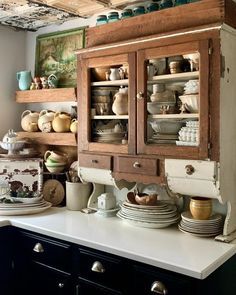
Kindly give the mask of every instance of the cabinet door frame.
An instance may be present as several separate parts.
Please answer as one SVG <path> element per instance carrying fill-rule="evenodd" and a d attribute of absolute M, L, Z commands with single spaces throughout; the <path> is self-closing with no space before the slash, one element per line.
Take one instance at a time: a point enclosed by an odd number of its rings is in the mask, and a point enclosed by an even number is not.
<path fill-rule="evenodd" d="M 198 159 L 205 159 L 209 157 L 208 152 L 209 144 L 209 70 L 210 66 L 209 64 L 210 60 L 209 55 L 209 39 L 196 41 L 167 45 L 162 46 L 161 42 L 157 42 L 157 47 L 142 49 L 137 51 L 137 93 L 144 93 L 144 98 L 137 101 L 137 119 L 138 117 L 137 126 L 137 154 L 150 154 L 154 155 L 181 158 L 179 157 Z M 200 112 L 199 117 L 200 127 L 199 132 L 200 130 L 199 147 L 164 145 L 146 145 L 147 131 L 146 125 L 147 119 L 147 84 L 145 78 L 147 74 L 146 71 L 145 60 L 170 56 L 181 55 L 197 51 L 200 53 L 199 70 L 200 92 Z"/>
<path fill-rule="evenodd" d="M 116 54 L 103 57 L 101 52 L 98 53 L 88 58 L 83 58 L 83 56 L 78 56 L 78 98 L 79 120 L 79 134 L 80 138 L 78 147 L 80 151 L 99 152 L 103 152 L 125 154 L 136 154 L 136 78 L 136 52 Z M 129 115 L 128 124 L 128 144 L 117 144 L 91 142 L 91 90 L 91 77 L 90 68 L 97 67 L 111 66 L 124 63 L 129 63 L 129 77 L 128 92 L 129 102 L 128 111 Z"/>

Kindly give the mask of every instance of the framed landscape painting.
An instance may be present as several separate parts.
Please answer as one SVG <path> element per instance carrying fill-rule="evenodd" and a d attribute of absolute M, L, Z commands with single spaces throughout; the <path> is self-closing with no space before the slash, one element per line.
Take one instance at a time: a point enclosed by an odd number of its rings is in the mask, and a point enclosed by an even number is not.
<path fill-rule="evenodd" d="M 40 77 L 45 76 L 47 77 L 52 74 L 56 75 L 58 79 L 58 87 L 76 87 L 77 71 L 77 65 L 75 51 L 84 47 L 85 40 L 84 36 L 84 32 L 85 28 L 76 29 L 47 34 L 39 35 L 36 40 L 36 47 L 35 70 L 35 75 Z"/>

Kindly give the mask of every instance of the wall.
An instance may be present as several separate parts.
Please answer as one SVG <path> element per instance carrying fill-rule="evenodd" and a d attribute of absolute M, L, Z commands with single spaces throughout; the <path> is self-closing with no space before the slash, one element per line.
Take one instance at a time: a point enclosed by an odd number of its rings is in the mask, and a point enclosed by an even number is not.
<path fill-rule="evenodd" d="M 20 116 L 22 109 L 22 105 L 15 103 L 15 92 L 18 88 L 16 77 L 16 72 L 25 69 L 26 56 L 25 52 L 26 44 L 26 33 L 21 31 L 15 31 L 7 27 L 0 26 L 0 90 L 0 139 L 2 139 L 3 135 L 11 128 L 15 130 L 19 130 L 20 122 Z"/>

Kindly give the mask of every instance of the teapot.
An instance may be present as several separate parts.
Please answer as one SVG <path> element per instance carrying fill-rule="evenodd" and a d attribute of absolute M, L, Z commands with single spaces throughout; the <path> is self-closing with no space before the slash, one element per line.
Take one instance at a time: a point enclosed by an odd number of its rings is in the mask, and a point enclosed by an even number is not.
<path fill-rule="evenodd" d="M 38 123 L 39 113 L 37 112 L 32 111 L 28 110 L 26 110 L 22 113 L 21 118 L 21 126 L 24 131 L 30 132 L 34 132 L 39 130 L 38 127 Z"/>
<path fill-rule="evenodd" d="M 78 121 L 75 117 L 74 119 L 72 119 L 70 126 L 70 130 L 71 132 L 76 134 L 77 133 L 78 125 Z"/>
<path fill-rule="evenodd" d="M 39 114 L 38 125 L 39 129 L 43 132 L 49 132 L 53 131 L 52 128 L 52 122 L 54 118 L 55 112 L 50 110 L 42 110 Z"/>
<path fill-rule="evenodd" d="M 120 88 L 118 92 L 114 95 L 114 101 L 112 105 L 112 111 L 117 115 L 127 115 L 128 113 L 128 88 L 126 87 L 124 88 Z"/>
<path fill-rule="evenodd" d="M 71 118 L 70 114 L 69 114 L 65 112 L 57 112 L 54 114 L 54 118 L 52 122 L 52 127 L 55 132 L 66 132 L 70 131 Z"/>

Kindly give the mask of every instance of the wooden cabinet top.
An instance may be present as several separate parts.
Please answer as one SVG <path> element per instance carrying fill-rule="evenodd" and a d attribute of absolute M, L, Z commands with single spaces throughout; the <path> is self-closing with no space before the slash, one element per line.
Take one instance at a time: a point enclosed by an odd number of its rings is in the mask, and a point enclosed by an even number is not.
<path fill-rule="evenodd" d="M 157 11 L 150 13 L 122 20 L 115 22 L 86 29 L 86 48 L 98 45 L 112 43 L 146 36 L 150 35 L 170 32 L 202 26 L 225 23 L 236 29 L 236 3 L 231 0 L 202 0 L 191 3 Z"/>

